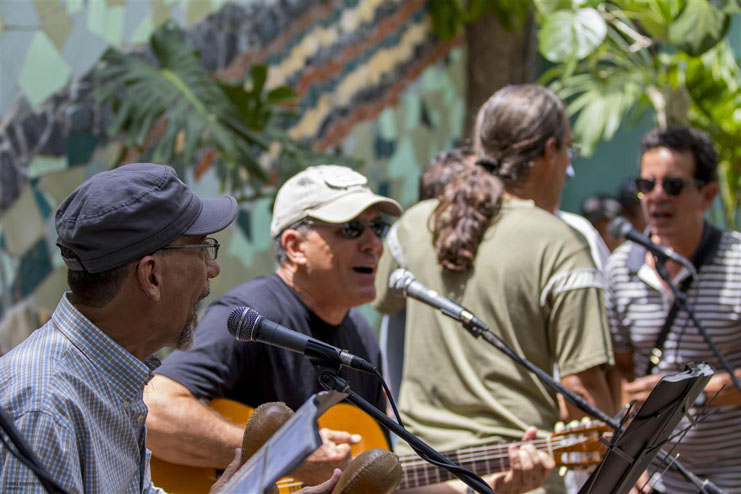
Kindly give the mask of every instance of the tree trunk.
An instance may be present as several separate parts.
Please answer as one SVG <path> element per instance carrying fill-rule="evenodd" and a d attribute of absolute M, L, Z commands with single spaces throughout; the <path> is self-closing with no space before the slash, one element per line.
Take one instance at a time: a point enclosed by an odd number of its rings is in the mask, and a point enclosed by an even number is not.
<path fill-rule="evenodd" d="M 467 94 L 466 101 L 467 107 L 464 134 L 468 141 L 473 135 L 476 114 L 480 106 L 497 90 L 506 85 L 533 81 L 536 75 L 537 45 L 534 20 L 531 15 L 520 30 L 505 31 L 492 14 L 487 14 L 472 24 L 466 25 L 467 65 Z"/>

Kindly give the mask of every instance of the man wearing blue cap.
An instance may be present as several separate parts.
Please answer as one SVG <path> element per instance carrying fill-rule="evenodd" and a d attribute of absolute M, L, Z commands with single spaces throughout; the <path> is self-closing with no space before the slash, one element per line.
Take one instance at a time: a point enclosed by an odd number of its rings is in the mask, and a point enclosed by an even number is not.
<path fill-rule="evenodd" d="M 138 163 L 97 174 L 86 181 L 61 203 L 56 213 L 57 242 L 68 269 L 69 290 L 62 297 L 49 322 L 0 360 L 0 406 L 9 416 L 50 475 L 66 492 L 158 492 L 149 478 L 149 453 L 145 446 L 147 408 L 142 400 L 142 390 L 157 363 L 152 354 L 164 346 L 190 347 L 197 319 L 196 304 L 209 294 L 209 279 L 219 275 L 218 242 L 207 235 L 223 229 L 232 222 L 237 212 L 237 202 L 230 196 L 202 200 L 192 193 L 169 166 Z M 41 484 L 30 470 L 3 446 L 0 450 L 0 492 L 44 492 Z"/>

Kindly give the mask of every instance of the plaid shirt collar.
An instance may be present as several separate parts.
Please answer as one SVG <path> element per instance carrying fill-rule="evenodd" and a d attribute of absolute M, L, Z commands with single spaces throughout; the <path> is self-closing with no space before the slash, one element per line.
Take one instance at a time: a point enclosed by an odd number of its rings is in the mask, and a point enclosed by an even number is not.
<path fill-rule="evenodd" d="M 86 357 L 102 372 L 106 374 L 116 388 L 118 392 L 133 399 L 140 397 L 143 387 L 152 378 L 152 372 L 159 364 L 159 360 L 153 356 L 143 362 L 127 351 L 89 320 L 68 300 L 68 291 L 61 299 L 56 311 L 52 314 L 52 322 L 55 328 L 60 332 Z"/>

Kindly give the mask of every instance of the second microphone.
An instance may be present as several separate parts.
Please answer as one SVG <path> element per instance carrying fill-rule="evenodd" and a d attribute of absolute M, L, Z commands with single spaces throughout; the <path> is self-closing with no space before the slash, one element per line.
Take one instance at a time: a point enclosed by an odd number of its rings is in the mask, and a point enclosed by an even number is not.
<path fill-rule="evenodd" d="M 341 349 L 283 326 L 265 318 L 252 308 L 248 307 L 237 307 L 231 311 L 227 321 L 227 326 L 230 334 L 239 341 L 246 341 L 261 342 L 305 355 L 308 359 L 324 359 L 336 364 L 345 366 L 368 373 L 377 373 L 377 368 L 366 360 Z"/>

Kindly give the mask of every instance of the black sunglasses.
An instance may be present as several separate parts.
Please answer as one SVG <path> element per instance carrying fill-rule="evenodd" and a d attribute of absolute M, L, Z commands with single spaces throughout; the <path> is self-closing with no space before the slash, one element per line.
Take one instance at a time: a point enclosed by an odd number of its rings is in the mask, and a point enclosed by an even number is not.
<path fill-rule="evenodd" d="M 701 181 L 696 179 L 688 180 L 677 177 L 668 177 L 658 182 L 655 178 L 643 178 L 639 177 L 634 180 L 637 191 L 643 194 L 646 194 L 653 190 L 656 184 L 660 182 L 663 189 L 668 195 L 674 196 L 678 196 L 686 186 L 693 185 L 700 187 L 704 183 Z"/>
<path fill-rule="evenodd" d="M 347 239 L 354 239 L 361 236 L 367 226 L 378 238 L 383 239 L 389 230 L 390 224 L 382 218 L 378 218 L 368 221 L 367 223 L 358 219 L 354 219 L 344 223 L 336 224 L 321 222 L 319 223 L 332 226 L 339 225 L 342 236 Z M 301 223 L 314 224 L 318 223 L 317 221 L 307 218 Z"/>
<path fill-rule="evenodd" d="M 366 223 L 358 219 L 354 219 L 341 225 L 341 232 L 344 237 L 350 239 L 356 238 L 362 235 L 366 226 Z M 390 224 L 382 219 L 378 218 L 368 222 L 367 225 L 370 229 L 378 238 L 383 239 L 389 230 Z"/>

